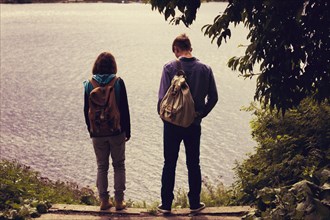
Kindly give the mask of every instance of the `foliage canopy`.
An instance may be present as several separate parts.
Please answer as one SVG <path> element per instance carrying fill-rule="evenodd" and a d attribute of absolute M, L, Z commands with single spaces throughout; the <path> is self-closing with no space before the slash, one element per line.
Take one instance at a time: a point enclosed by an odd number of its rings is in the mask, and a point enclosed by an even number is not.
<path fill-rule="evenodd" d="M 234 57 L 229 60 L 228 66 L 234 70 L 238 70 L 242 76 L 249 78 L 257 75 L 257 85 L 255 95 L 255 99 L 283 113 L 287 110 L 298 105 L 306 97 L 311 96 L 319 102 L 330 102 L 330 76 L 329 69 L 330 65 L 329 40 L 329 2 L 322 0 L 301 0 L 289 1 L 267 0 L 230 0 L 223 13 L 215 17 L 214 23 L 203 26 L 204 34 L 219 46 L 225 41 L 231 37 L 230 24 L 238 25 L 242 22 L 249 31 L 247 37 L 250 41 L 243 56 Z M 178 24 L 182 22 L 187 26 L 191 25 L 196 18 L 197 11 L 201 4 L 199 0 L 150 0 L 152 9 L 164 14 L 166 20 L 171 17 L 171 23 Z M 177 16 L 177 8 L 181 14 Z"/>
<path fill-rule="evenodd" d="M 256 148 L 256 153 L 251 155 L 244 161 L 235 168 L 237 180 L 235 188 L 238 193 L 237 198 L 242 204 L 251 203 L 257 204 L 258 208 L 262 211 L 268 211 L 267 215 L 271 215 L 276 210 L 287 216 L 291 216 L 294 219 L 303 219 L 296 216 L 300 215 L 311 216 L 317 215 L 318 216 L 310 219 L 328 219 L 319 216 L 329 216 L 330 212 L 330 197 L 326 196 L 330 191 L 329 185 L 330 179 L 330 105 L 326 103 L 317 104 L 314 100 L 308 98 L 303 100 L 297 108 L 287 111 L 286 117 L 279 117 L 268 109 L 259 109 L 252 104 L 247 110 L 253 111 L 256 117 L 251 123 L 253 137 L 259 145 Z M 302 209 L 302 203 L 303 203 L 310 208 Z M 283 219 L 273 215 L 273 219 Z M 313 189 L 311 192 L 309 188 Z"/>
<path fill-rule="evenodd" d="M 236 173 L 239 179 L 241 186 L 246 194 L 245 201 L 253 201 L 255 198 L 255 192 L 265 187 L 281 187 L 293 184 L 302 180 L 307 180 L 318 184 L 323 181 L 318 180 L 319 172 L 326 168 L 330 168 L 330 105 L 324 104 L 319 105 L 310 99 L 304 99 L 298 107 L 287 112 L 285 117 L 280 117 L 266 109 L 259 109 L 252 104 L 247 110 L 253 111 L 256 117 L 251 123 L 253 137 L 258 144 L 256 148 L 256 153 L 252 155 L 240 165 L 236 167 Z"/>

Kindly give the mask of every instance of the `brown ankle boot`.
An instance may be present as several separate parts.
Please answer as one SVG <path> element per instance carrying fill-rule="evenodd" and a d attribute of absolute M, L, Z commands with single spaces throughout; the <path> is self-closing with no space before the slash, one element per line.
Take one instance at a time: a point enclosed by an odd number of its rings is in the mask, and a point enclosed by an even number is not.
<path fill-rule="evenodd" d="M 113 205 L 109 199 L 101 199 L 100 210 L 105 210 L 110 209 Z"/>
<path fill-rule="evenodd" d="M 126 202 L 122 200 L 123 201 L 116 201 L 116 206 L 115 206 L 117 211 L 121 210 L 126 209 Z"/>

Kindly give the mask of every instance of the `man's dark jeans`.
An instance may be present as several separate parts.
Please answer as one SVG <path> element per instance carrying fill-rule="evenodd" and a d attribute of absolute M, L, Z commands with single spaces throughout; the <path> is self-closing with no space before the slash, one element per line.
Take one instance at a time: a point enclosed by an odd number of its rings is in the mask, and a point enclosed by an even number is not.
<path fill-rule="evenodd" d="M 189 190 L 188 196 L 190 205 L 190 208 L 195 208 L 199 207 L 200 202 L 201 182 L 201 171 L 199 161 L 200 153 L 200 149 L 201 125 L 192 125 L 187 128 L 180 127 L 169 123 L 164 121 L 164 134 L 163 138 L 164 144 L 164 164 L 162 176 L 162 181 L 161 196 L 163 208 L 170 209 L 174 196 L 173 192 L 175 183 L 175 175 L 176 165 L 179 153 L 180 145 L 181 141 L 185 142 L 184 143 L 186 155 L 186 162 L 188 170 L 188 174 Z"/>

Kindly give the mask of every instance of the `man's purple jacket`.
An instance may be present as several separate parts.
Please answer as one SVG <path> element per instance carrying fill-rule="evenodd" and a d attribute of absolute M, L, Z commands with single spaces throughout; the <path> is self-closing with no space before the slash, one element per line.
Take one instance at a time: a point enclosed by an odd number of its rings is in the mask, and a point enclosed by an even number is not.
<path fill-rule="evenodd" d="M 187 78 L 187 82 L 190 88 L 191 93 L 194 100 L 195 106 L 195 110 L 200 116 L 195 119 L 194 124 L 200 124 L 203 117 L 207 116 L 216 104 L 218 100 L 218 95 L 215 81 L 214 76 L 212 70 L 208 65 L 204 64 L 194 57 L 190 58 L 182 57 L 178 60 L 180 60 L 182 68 L 186 74 Z M 158 98 L 158 114 L 159 112 L 160 102 L 165 95 L 169 87 L 170 87 L 172 78 L 176 75 L 178 68 L 176 59 L 165 64 L 162 73 L 159 91 Z"/>

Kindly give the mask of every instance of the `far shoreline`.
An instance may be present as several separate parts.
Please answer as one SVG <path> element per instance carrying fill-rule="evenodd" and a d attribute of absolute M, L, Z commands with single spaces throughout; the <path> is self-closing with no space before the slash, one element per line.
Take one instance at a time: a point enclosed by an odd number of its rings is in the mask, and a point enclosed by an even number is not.
<path fill-rule="evenodd" d="M 141 0 L 119 0 L 43 0 L 45 1 L 41 0 L 0 0 L 0 3 L 7 4 L 21 4 L 46 3 L 143 3 L 143 1 Z"/>
<path fill-rule="evenodd" d="M 130 3 L 143 3 L 147 4 L 145 1 L 141 0 L 0 0 L 0 4 L 24 4 L 43 3 L 121 3 L 125 4 Z M 204 0 L 200 1 L 203 3 L 214 2 L 228 2 L 228 0 Z"/>

